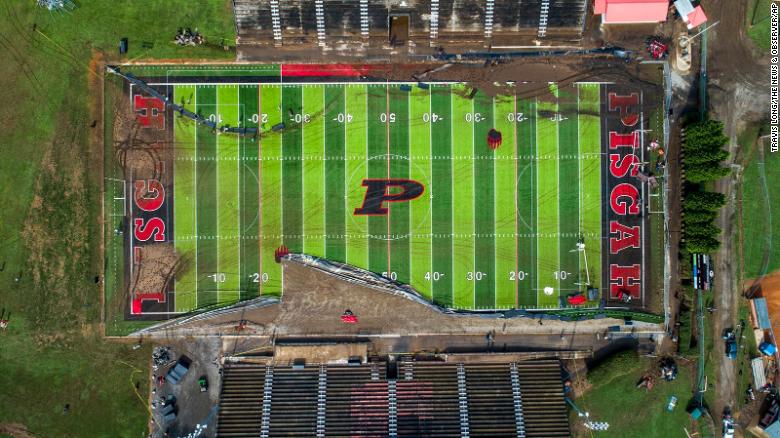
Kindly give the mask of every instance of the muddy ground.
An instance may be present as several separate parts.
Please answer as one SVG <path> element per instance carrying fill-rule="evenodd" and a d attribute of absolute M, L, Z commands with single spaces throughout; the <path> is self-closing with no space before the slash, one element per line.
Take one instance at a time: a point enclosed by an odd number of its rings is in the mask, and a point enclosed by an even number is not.
<path fill-rule="evenodd" d="M 484 335 L 492 330 L 497 334 L 516 335 L 531 334 L 556 335 L 564 338 L 573 334 L 606 334 L 609 326 L 622 326 L 624 331 L 649 334 L 663 331 L 658 325 L 635 322 L 633 326 L 625 326 L 623 320 L 609 319 L 581 321 L 577 323 L 526 318 L 492 319 L 469 316 L 446 315 L 399 295 L 345 281 L 318 270 L 291 262 L 284 262 L 285 295 L 279 304 L 259 309 L 241 309 L 212 318 L 179 326 L 174 332 L 169 331 L 164 335 L 235 335 L 238 322 L 243 319 L 248 323 L 240 335 L 249 336 L 317 336 L 321 337 L 336 336 L 442 336 L 442 342 L 448 342 L 448 335 Z M 351 309 L 357 316 L 360 323 L 352 325 L 343 323 L 340 318 L 345 309 Z"/>
<path fill-rule="evenodd" d="M 724 133 L 730 139 L 729 148 L 731 155 L 727 164 L 735 163 L 742 152 L 736 138 L 747 124 L 762 120 L 766 115 L 769 103 L 768 84 L 768 57 L 761 55 L 747 36 L 745 26 L 747 1 L 703 0 L 702 5 L 712 23 L 720 21 L 718 25 L 708 31 L 708 55 L 706 63 L 708 76 L 708 107 L 712 118 L 724 121 Z M 715 189 L 726 195 L 727 202 L 716 222 L 723 231 L 721 238 L 721 247 L 715 258 L 715 282 L 713 290 L 714 304 L 719 310 L 713 324 L 711 336 L 716 340 L 724 328 L 735 325 L 741 290 L 736 260 L 739 254 L 736 239 L 736 187 L 741 173 L 737 171 L 727 178 L 717 181 Z M 715 400 L 710 412 L 718 416 L 726 407 L 734 406 L 739 390 L 736 386 L 736 369 L 733 361 L 721 360 L 719 366 Z"/>

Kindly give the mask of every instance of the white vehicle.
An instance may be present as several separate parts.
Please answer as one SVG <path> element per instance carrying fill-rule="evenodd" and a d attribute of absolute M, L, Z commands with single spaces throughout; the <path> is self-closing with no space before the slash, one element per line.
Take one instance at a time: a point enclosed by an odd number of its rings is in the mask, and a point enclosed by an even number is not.
<path fill-rule="evenodd" d="M 723 438 L 734 438 L 735 434 L 735 429 L 732 420 L 728 419 L 724 419 L 723 422 Z"/>

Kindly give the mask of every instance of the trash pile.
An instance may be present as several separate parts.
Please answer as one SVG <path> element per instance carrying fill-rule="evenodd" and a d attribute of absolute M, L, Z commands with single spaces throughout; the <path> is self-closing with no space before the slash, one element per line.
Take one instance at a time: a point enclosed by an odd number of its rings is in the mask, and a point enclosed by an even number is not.
<path fill-rule="evenodd" d="M 69 0 L 37 0 L 38 6 L 46 9 L 50 11 L 55 12 L 71 11 L 76 9 L 76 5 L 73 1 Z"/>
<path fill-rule="evenodd" d="M 194 32 L 189 28 L 179 28 L 175 37 L 174 41 L 177 45 L 186 46 L 195 46 L 202 45 L 205 41 L 204 37 L 200 34 L 196 28 Z"/>
<path fill-rule="evenodd" d="M 173 362 L 173 358 L 170 347 L 161 347 L 163 346 L 155 348 L 152 354 L 153 366 L 153 370 L 157 371 L 160 367 L 164 367 L 172 362 Z"/>

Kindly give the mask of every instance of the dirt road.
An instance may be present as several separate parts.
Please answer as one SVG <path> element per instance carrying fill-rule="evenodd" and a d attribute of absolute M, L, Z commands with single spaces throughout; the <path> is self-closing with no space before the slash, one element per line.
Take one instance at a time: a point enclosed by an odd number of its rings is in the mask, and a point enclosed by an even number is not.
<path fill-rule="evenodd" d="M 709 32 L 709 84 L 710 108 L 713 118 L 724 121 L 724 131 L 730 140 L 728 147 L 731 154 L 727 166 L 733 164 L 740 147 L 737 143 L 737 136 L 746 122 L 762 119 L 768 107 L 768 86 L 767 59 L 758 54 L 746 34 L 745 21 L 747 2 L 737 2 L 725 0 L 706 0 L 701 3 L 712 23 L 721 22 Z M 720 415 L 724 408 L 734 406 L 737 392 L 735 362 L 724 358 L 720 337 L 724 328 L 734 327 L 741 293 L 734 259 L 738 253 L 734 236 L 736 222 L 736 186 L 742 174 L 738 171 L 716 183 L 716 190 L 726 195 L 727 203 L 716 220 L 722 231 L 720 249 L 715 256 L 715 279 L 713 293 L 714 305 L 719 309 L 713 323 L 712 334 L 716 350 L 712 354 L 719 362 L 716 398 L 711 408 L 714 416 Z"/>

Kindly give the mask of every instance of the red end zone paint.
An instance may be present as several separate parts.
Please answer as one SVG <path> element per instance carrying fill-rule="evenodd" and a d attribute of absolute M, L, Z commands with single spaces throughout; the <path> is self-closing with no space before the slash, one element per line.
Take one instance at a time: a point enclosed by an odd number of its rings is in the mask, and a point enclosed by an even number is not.
<path fill-rule="evenodd" d="M 281 69 L 281 77 L 357 77 L 369 75 L 372 73 L 380 73 L 386 71 L 387 67 L 383 66 L 366 64 L 361 65 L 359 64 L 282 64 Z"/>
<path fill-rule="evenodd" d="M 144 301 L 153 301 L 159 303 L 165 303 L 165 295 L 161 291 L 156 293 L 136 293 L 131 303 L 131 314 L 136 315 L 142 314 L 142 305 Z"/>

